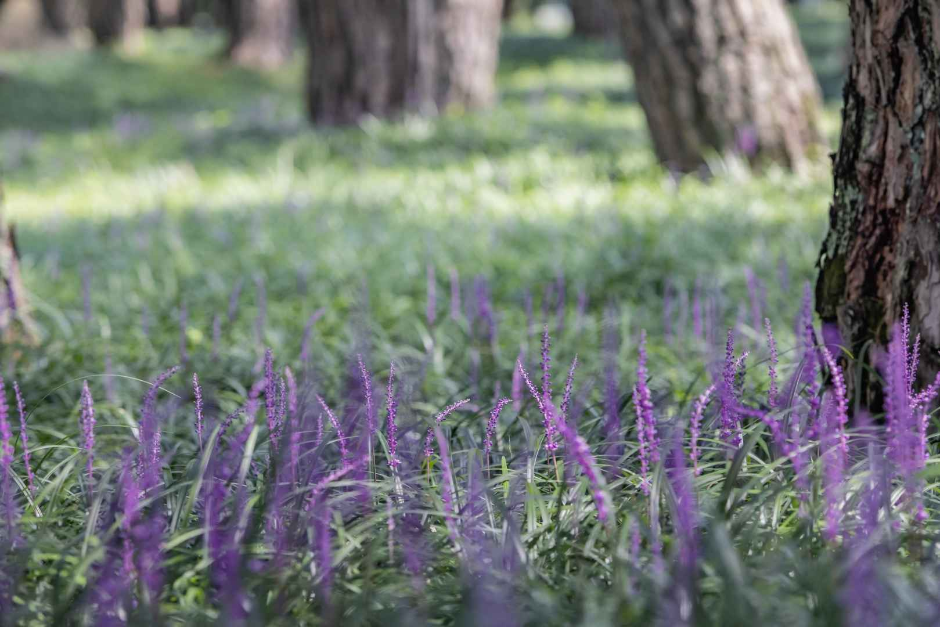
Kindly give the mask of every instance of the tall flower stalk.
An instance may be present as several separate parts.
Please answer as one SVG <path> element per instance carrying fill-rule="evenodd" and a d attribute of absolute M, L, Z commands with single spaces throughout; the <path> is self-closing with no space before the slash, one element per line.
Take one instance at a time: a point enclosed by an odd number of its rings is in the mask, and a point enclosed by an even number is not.
<path fill-rule="evenodd" d="M 86 473 L 90 485 L 93 478 L 95 435 L 95 428 L 96 424 L 94 402 L 87 381 L 84 381 L 82 391 L 80 405 L 81 405 L 80 422 L 82 434 L 82 448 L 87 458 L 86 467 Z"/>
<path fill-rule="evenodd" d="M 28 488 L 31 494 L 35 494 L 36 490 L 35 483 L 35 476 L 31 466 L 31 457 L 26 419 L 26 413 L 24 400 L 18 384 L 15 380 L 13 386 L 18 411 L 20 428 L 20 437 L 23 449 L 22 456 L 27 476 Z M 2 393 L 2 385 L 0 385 L 0 393 Z"/>
<path fill-rule="evenodd" d="M 650 392 L 647 383 L 648 378 L 646 344 L 646 333 L 644 329 L 640 337 L 636 377 L 636 383 L 633 389 L 633 399 L 636 415 L 636 431 L 639 444 L 639 454 L 641 465 L 641 487 L 645 495 L 649 495 L 650 488 L 648 475 L 650 466 L 660 462 L 660 452 L 655 415 Z"/>

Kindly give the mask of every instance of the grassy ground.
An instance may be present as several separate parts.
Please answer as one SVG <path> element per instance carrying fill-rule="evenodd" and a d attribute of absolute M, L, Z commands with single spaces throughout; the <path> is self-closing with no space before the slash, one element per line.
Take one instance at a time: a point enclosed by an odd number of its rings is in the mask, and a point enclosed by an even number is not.
<path fill-rule="evenodd" d="M 301 59 L 279 73 L 262 75 L 231 68 L 217 58 L 219 36 L 175 31 L 149 35 L 141 55 L 127 57 L 91 51 L 1 54 L 0 101 L 10 103 L 0 121 L 0 156 L 8 209 L 16 222 L 39 333 L 39 346 L 3 351 L 3 372 L 24 388 L 43 487 L 25 521 L 34 537 L 24 612 L 38 624 L 88 600 L 83 591 L 107 547 L 88 515 L 77 424 L 81 379 L 88 378 L 98 403 L 97 477 L 103 486 L 118 478 L 120 452 L 137 432 L 143 381 L 99 376 L 108 372 L 147 380 L 181 360 L 185 370 L 166 387 L 190 402 L 187 379 L 197 371 L 209 398 L 210 422 L 239 405 L 262 374 L 264 347 L 303 376 L 304 391 L 317 391 L 356 416 L 354 355 L 361 352 L 380 386 L 394 360 L 402 385 L 403 448 L 419 450 L 429 416 L 457 398 L 471 397 L 470 409 L 452 420 L 451 442 L 459 479 L 467 481 L 493 395 L 509 393 L 516 355 L 537 371 L 540 322 L 550 320 L 557 391 L 569 360 L 580 355 L 577 395 L 584 412 L 578 424 L 607 474 L 618 517 L 615 533 L 594 521 L 589 491 L 580 483 L 567 493 L 539 442 L 540 420 L 531 403 L 503 415 L 498 450 L 509 466 L 487 467 L 494 493 L 502 493 L 504 478 L 529 494 L 519 516 L 523 559 L 519 612 L 543 624 L 622 624 L 664 617 L 654 600 L 665 588 L 653 557 L 660 522 L 640 490 L 631 398 L 640 328 L 650 332 L 651 387 L 664 434 L 702 390 L 724 356 L 724 328 L 735 325 L 739 345 L 753 351 L 744 396 L 758 405 L 768 385 L 759 310 L 771 317 L 783 352 L 782 377 L 798 369 L 791 328 L 824 231 L 830 188 L 828 162 L 799 177 L 776 169 L 754 174 L 737 161 L 714 161 L 714 179 L 673 181 L 655 162 L 627 72 L 614 45 L 546 36 L 522 28 L 505 36 L 499 77 L 500 103 L 492 112 L 390 123 L 370 120 L 353 129 L 312 130 L 303 120 Z M 807 506 L 754 422 L 747 429 L 754 452 L 743 465 L 728 465 L 712 437 L 706 472 L 695 481 L 707 525 L 697 610 L 704 624 L 733 624 L 755 616 L 770 624 L 833 624 L 840 565 L 818 534 L 823 509 L 817 482 Z M 332 523 L 337 583 L 334 602 L 347 624 L 372 624 L 386 610 L 398 620 L 451 622 L 475 612 L 460 590 L 476 588 L 457 567 L 440 520 L 442 501 L 420 481 L 427 469 L 418 465 L 405 481 L 431 522 L 426 543 L 441 557 L 426 571 L 427 591 L 409 589 L 384 553 L 385 500 L 394 490 L 390 473 L 375 481 L 376 512 L 337 516 Z M 197 515 L 173 521 L 168 537 L 164 614 L 185 623 L 219 618 Z M 825 127 L 835 141 L 846 29 L 840 2 L 800 9 L 801 32 L 827 98 Z M 304 596 L 322 582 L 322 573 L 304 561 L 286 582 L 249 562 L 246 575 L 256 614 L 269 621 L 328 622 L 319 598 Z M 192 407 L 164 402 L 165 498 L 171 510 L 196 492 L 197 458 L 190 427 Z M 604 379 L 619 370 L 616 395 L 624 426 L 621 458 L 602 446 Z M 262 510 L 269 445 L 263 438 L 249 472 L 256 511 Z M 633 520 L 642 528 L 644 552 L 625 581 L 617 578 Z M 703 338 L 693 330 L 695 284 L 709 313 Z M 300 361 L 305 322 L 323 308 L 310 340 L 311 362 Z M 930 597 L 935 581 L 926 569 L 905 599 Z M 489 341 L 481 294 L 489 291 L 495 311 L 496 341 Z M 462 312 L 449 317 L 451 271 L 460 277 Z M 429 267 L 438 293 L 434 321 L 426 316 Z M 622 339 L 603 347 L 605 319 Z M 669 530 L 661 548 L 669 555 L 681 540 Z M 748 294 L 747 271 L 757 276 L 756 299 Z M 268 560 L 261 540 L 244 550 Z M 515 541 L 505 527 L 499 534 L 503 548 Z M 662 513 L 664 529 L 674 529 L 673 513 Z"/>
<path fill-rule="evenodd" d="M 512 300 L 563 270 L 572 286 L 583 286 L 595 307 L 612 298 L 630 303 L 646 325 L 656 324 L 655 299 L 667 282 L 686 290 L 699 277 L 743 295 L 743 267 L 748 264 L 766 281 L 774 281 L 781 259 L 789 265 L 792 286 L 810 277 L 829 194 L 830 176 L 824 164 L 800 179 L 776 169 L 756 177 L 738 163 L 715 164 L 718 176 L 708 184 L 689 178 L 677 185 L 656 165 L 626 70 L 614 45 L 519 33 L 506 36 L 499 76 L 501 104 L 491 112 L 391 124 L 371 120 L 354 130 L 312 131 L 302 118 L 302 59 L 280 73 L 264 76 L 228 67 L 215 57 L 220 41 L 216 35 L 172 32 L 150 36 L 143 55 L 125 57 L 92 51 L 6 54 L 0 60 L 10 75 L 0 83 L 0 100 L 13 103 L 0 122 L 2 167 L 8 210 L 19 225 L 28 283 L 33 287 L 45 338 L 60 337 L 64 319 L 72 325 L 83 318 L 79 268 L 89 268 L 93 309 L 114 335 L 127 332 L 132 319 L 117 311 L 108 284 L 138 280 L 141 267 L 157 277 L 148 298 L 126 284 L 120 297 L 126 313 L 147 304 L 159 322 L 181 301 L 187 285 L 204 285 L 186 294 L 194 325 L 203 327 L 234 280 L 260 271 L 269 275 L 273 311 L 350 303 L 352 285 L 367 285 L 380 326 L 388 328 L 386 297 L 413 311 L 420 311 L 426 263 L 433 262 L 442 276 L 455 267 L 465 277 L 480 273 L 492 279 L 500 301 Z M 844 28 L 833 3 L 803 11 L 803 32 L 828 96 L 836 97 Z M 313 295 L 297 299 L 296 275 L 308 275 Z M 836 102 L 831 101 L 826 128 L 836 130 Z M 270 327 L 289 334 L 291 314 Z"/>

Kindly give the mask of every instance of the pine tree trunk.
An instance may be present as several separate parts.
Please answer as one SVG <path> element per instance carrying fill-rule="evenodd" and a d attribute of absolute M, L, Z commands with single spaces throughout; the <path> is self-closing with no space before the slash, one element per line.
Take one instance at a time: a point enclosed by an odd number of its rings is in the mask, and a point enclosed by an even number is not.
<path fill-rule="evenodd" d="M 146 0 L 88 0 L 88 24 L 98 45 L 120 44 L 125 45 L 134 45 L 140 36 L 146 21 Z"/>
<path fill-rule="evenodd" d="M 406 111 L 429 114 L 452 107 L 475 109 L 490 105 L 495 98 L 495 82 L 502 0 L 314 0 L 305 9 L 305 23 L 309 50 L 308 73 L 308 107 L 311 119 L 318 124 L 352 124 L 365 115 L 388 118 Z"/>
<path fill-rule="evenodd" d="M 229 33 L 228 56 L 234 63 L 260 69 L 274 69 L 284 64 L 291 56 L 293 44 L 293 25 L 295 17 L 295 6 L 292 0 L 229 0 Z"/>
<path fill-rule="evenodd" d="M 611 0 L 570 0 L 570 5 L 573 21 L 573 30 L 576 35 L 587 37 L 604 37 L 616 35 L 617 31 L 616 15 Z"/>
<path fill-rule="evenodd" d="M 934 0 L 911 0 L 907 2 L 872 3 L 866 0 L 851 0 L 852 50 L 849 72 L 844 91 L 843 122 L 839 148 L 834 160 L 834 195 L 830 210 L 830 227 L 820 254 L 816 291 L 818 311 L 824 322 L 838 324 L 844 344 L 858 356 L 865 346 L 885 344 L 891 325 L 899 319 L 904 305 L 910 305 L 913 330 L 922 334 L 924 363 L 921 378 L 932 378 L 940 366 L 937 355 L 940 344 L 940 93 L 937 89 L 937 78 L 940 74 L 940 5 Z M 868 404 L 878 406 L 877 391 L 866 375 L 861 381 L 851 381 Z M 867 350 L 870 364 L 876 351 Z"/>
<path fill-rule="evenodd" d="M 67 35 L 75 29 L 85 24 L 87 16 L 82 0 L 41 0 L 43 23 L 49 30 L 58 35 L 63 36 Z"/>
<path fill-rule="evenodd" d="M 795 28 L 781 0 L 612 0 L 618 13 L 624 50 L 633 70 L 638 99 L 645 112 L 656 155 L 669 168 L 684 172 L 698 170 L 710 155 L 737 152 L 758 163 L 770 160 L 798 169 L 817 150 L 821 138 L 816 119 L 822 105 L 818 87 Z"/>

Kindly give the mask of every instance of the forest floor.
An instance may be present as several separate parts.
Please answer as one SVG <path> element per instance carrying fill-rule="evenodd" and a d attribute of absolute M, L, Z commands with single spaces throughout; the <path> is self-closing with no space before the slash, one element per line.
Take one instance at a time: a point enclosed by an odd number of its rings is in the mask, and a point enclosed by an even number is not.
<path fill-rule="evenodd" d="M 439 120 L 365 121 L 356 129 L 311 130 L 303 117 L 302 54 L 284 71 L 264 75 L 230 67 L 217 57 L 221 42 L 218 34 L 178 30 L 149 34 L 143 52 L 130 57 L 91 50 L 0 53 L 7 76 L 0 83 L 0 101 L 10 103 L 0 121 L 0 159 L 8 213 L 18 225 L 25 270 L 44 339 L 73 338 L 84 317 L 81 272 L 89 279 L 96 338 L 102 333 L 118 354 L 120 339 L 146 307 L 170 334 L 176 308 L 186 300 L 195 344 L 207 341 L 206 324 L 237 277 L 266 273 L 272 306 L 269 343 L 292 342 L 306 308 L 324 306 L 337 314 L 347 309 L 360 285 L 369 288 L 379 327 L 414 333 L 410 314 L 424 311 L 425 265 L 432 262 L 443 282 L 452 267 L 465 277 L 481 274 L 491 278 L 499 300 L 518 302 L 523 289 L 565 273 L 572 290 L 583 288 L 594 310 L 615 298 L 635 306 L 631 315 L 653 330 L 660 326 L 663 289 L 690 290 L 698 278 L 727 289 L 731 297 L 743 295 L 745 265 L 769 283 L 784 278 L 789 295 L 810 277 L 823 231 L 831 184 L 827 159 L 800 177 L 773 168 L 757 175 L 737 160 L 713 160 L 714 178 L 705 183 L 690 176 L 677 183 L 657 165 L 618 45 L 531 33 L 524 25 L 505 35 L 499 73 L 500 103 L 494 110 L 465 116 L 453 111 Z M 797 14 L 803 38 L 827 98 L 825 128 L 835 144 L 847 29 L 839 2 L 801 8 Z M 154 335 L 153 350 L 167 351 Z"/>

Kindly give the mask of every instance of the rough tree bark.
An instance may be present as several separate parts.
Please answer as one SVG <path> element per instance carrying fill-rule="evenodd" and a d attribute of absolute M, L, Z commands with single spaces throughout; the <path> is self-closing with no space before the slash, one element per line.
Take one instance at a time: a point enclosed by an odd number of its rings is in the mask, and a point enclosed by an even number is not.
<path fill-rule="evenodd" d="M 817 310 L 824 322 L 837 324 L 844 344 L 858 356 L 864 347 L 885 344 L 891 325 L 899 319 L 905 303 L 911 307 L 912 328 L 922 334 L 924 360 L 920 378 L 932 378 L 940 366 L 937 355 L 940 344 L 940 90 L 940 4 L 935 0 L 911 0 L 873 3 L 868 0 L 849 1 L 852 28 L 850 69 L 844 91 L 843 121 L 839 148 L 834 161 L 834 195 L 830 210 L 830 229 L 821 249 L 816 290 Z M 869 406 L 878 406 L 878 392 L 866 374 L 861 381 L 849 380 Z M 865 351 L 871 363 L 875 349 Z"/>
<path fill-rule="evenodd" d="M 486 107 L 495 99 L 495 73 L 497 64 L 502 0 L 312 0 L 306 10 L 305 24 L 309 51 L 307 90 L 309 115 L 318 124 L 352 124 L 365 115 L 388 117 L 407 112 L 430 114 L 455 106 L 470 109 Z"/>
<path fill-rule="evenodd" d="M 64 36 L 85 24 L 87 16 L 83 0 L 41 0 L 41 5 L 44 25 L 51 31 L 57 35 Z"/>
<path fill-rule="evenodd" d="M 296 8 L 292 0 L 228 0 L 225 4 L 229 31 L 227 54 L 230 59 L 237 64 L 260 69 L 274 69 L 286 62 L 291 56 L 293 44 L 293 28 Z M 300 0 L 304 3 L 312 0 Z"/>
<path fill-rule="evenodd" d="M 797 169 L 813 154 L 821 140 L 816 118 L 822 104 L 819 89 L 793 24 L 781 0 L 611 0 L 618 12 L 624 51 L 633 71 L 638 99 L 645 112 L 656 155 L 669 168 L 687 173 L 701 167 L 710 153 L 723 154 L 736 151 L 757 162 L 772 160 Z"/>
<path fill-rule="evenodd" d="M 133 45 L 139 37 L 146 21 L 147 12 L 146 7 L 146 0 L 88 0 L 88 24 L 98 45 L 107 45 L 114 44 Z"/>
<path fill-rule="evenodd" d="M 618 28 L 616 14 L 611 0 L 570 0 L 570 5 L 573 21 L 573 32 L 577 35 L 585 37 L 605 37 L 616 36 Z"/>

